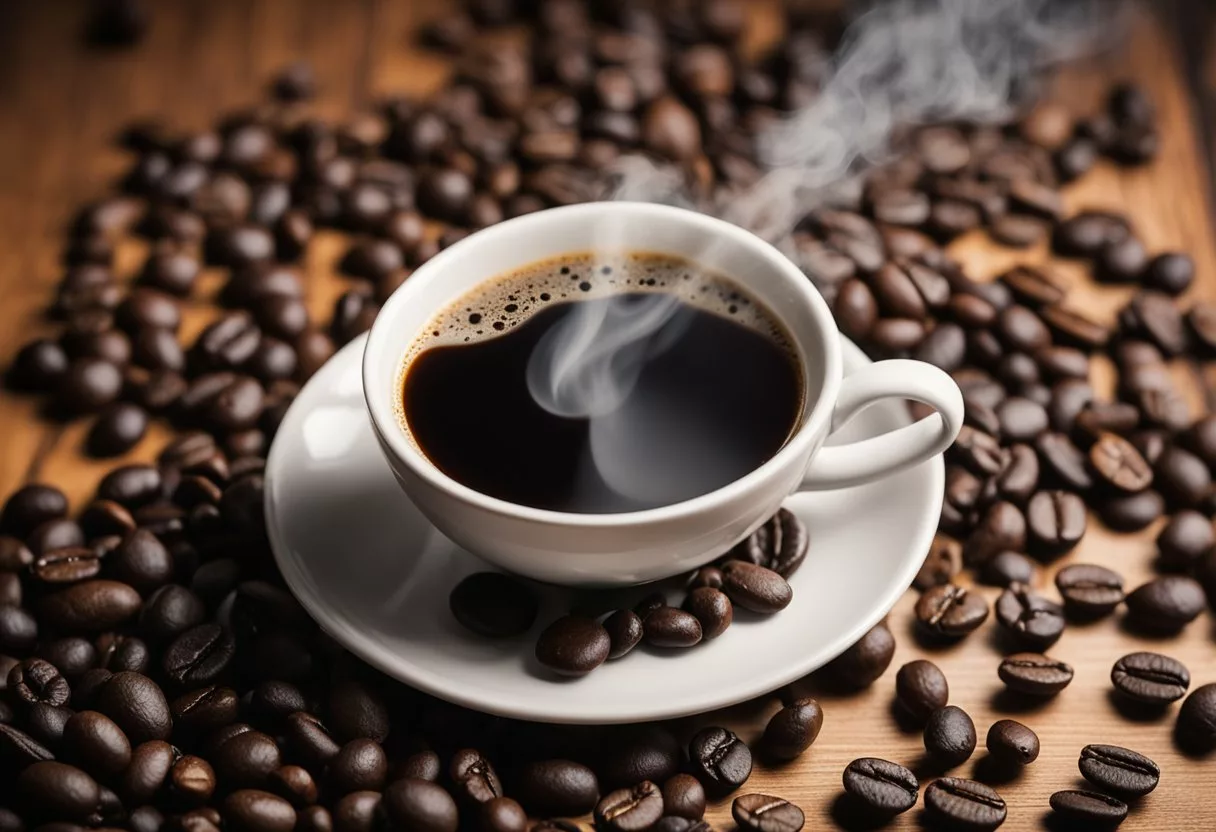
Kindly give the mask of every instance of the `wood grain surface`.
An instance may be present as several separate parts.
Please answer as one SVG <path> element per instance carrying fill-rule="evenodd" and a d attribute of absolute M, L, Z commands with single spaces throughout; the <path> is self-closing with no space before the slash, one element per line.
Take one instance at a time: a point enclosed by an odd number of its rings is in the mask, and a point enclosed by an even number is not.
<path fill-rule="evenodd" d="M 80 46 L 87 4 L 78 0 L 13 0 L 0 6 L 0 360 L 6 362 L 20 344 L 47 328 L 42 316 L 57 280 L 63 231 L 76 205 L 102 194 L 125 163 L 112 138 L 130 120 L 155 116 L 178 128 L 201 128 L 225 111 L 254 104 L 275 69 L 299 57 L 312 61 L 322 86 L 315 110 L 328 117 L 346 117 L 384 93 L 424 93 L 444 79 L 448 64 L 411 46 L 410 30 L 447 3 L 437 0 L 176 0 L 157 2 L 154 24 L 145 42 L 129 52 L 96 52 Z M 1138 805 L 1123 830 L 1216 830 L 1216 759 L 1187 759 L 1170 741 L 1176 707 L 1149 722 L 1123 716 L 1110 696 L 1109 668 L 1120 655 L 1143 648 L 1169 652 L 1189 665 L 1196 685 L 1216 681 L 1216 632 L 1207 613 L 1175 641 L 1157 642 L 1125 632 L 1116 617 L 1088 626 L 1071 626 L 1050 653 L 1076 667 L 1076 680 L 1062 695 L 1036 709 L 1011 713 L 1003 706 L 991 623 L 960 645 L 928 653 L 912 639 L 910 593 L 889 617 L 899 645 L 893 666 L 870 690 L 848 698 L 800 685 L 820 698 L 826 711 L 825 728 L 811 751 L 787 767 L 758 769 L 745 789 L 784 796 L 805 809 L 810 830 L 837 828 L 836 806 L 844 766 L 856 756 L 882 756 L 908 765 L 927 776 L 920 734 L 901 732 L 889 712 L 897 666 L 928 654 L 950 678 L 951 700 L 973 715 L 981 740 L 992 721 L 1008 715 L 1028 723 L 1042 737 L 1042 755 L 1017 780 L 997 787 L 1010 804 L 1006 829 L 1039 829 L 1045 822 L 1048 796 L 1057 789 L 1079 787 L 1078 751 L 1090 741 L 1124 744 L 1152 757 L 1164 770 L 1160 787 Z M 1151 251 L 1180 248 L 1193 254 L 1199 277 L 1190 297 L 1216 298 L 1216 251 L 1208 196 L 1210 135 L 1205 125 L 1211 92 L 1196 93 L 1198 83 L 1216 84 L 1216 64 L 1186 57 L 1182 44 L 1212 39 L 1202 15 L 1189 18 L 1168 2 L 1136 17 L 1129 43 L 1091 63 L 1065 71 L 1052 93 L 1084 113 L 1093 110 L 1110 81 L 1132 77 L 1147 87 L 1161 112 L 1163 149 L 1156 163 L 1130 172 L 1104 164 L 1065 192 L 1069 208 L 1096 207 L 1128 212 Z M 111 463 L 87 460 L 81 451 L 86 421 L 55 425 L 38 418 L 35 401 L 0 394 L 0 496 L 31 480 L 60 484 L 79 507 Z M 1117 568 L 1133 587 L 1149 576 L 1157 525 L 1136 536 L 1110 534 L 1093 518 L 1080 549 L 1061 562 L 1098 562 Z M 309 252 L 308 300 L 314 315 L 326 321 L 342 283 L 330 271 L 342 243 L 334 234 Z M 978 236 L 958 240 L 953 249 L 976 277 L 987 278 L 1020 261 L 1048 259 L 1046 252 L 1012 253 Z M 1094 287 L 1078 263 L 1058 266 L 1072 287 L 1067 303 L 1109 320 L 1132 290 Z M 777 701 L 768 697 L 707 718 L 733 726 L 746 740 L 757 737 Z M 1179 363 L 1174 369 L 1188 385 L 1196 412 L 1203 406 L 1202 368 Z M 775 33 L 772 3 L 756 1 L 753 37 L 760 42 Z M 191 338 L 213 312 L 207 301 L 195 299 L 183 335 Z M 150 460 L 168 436 L 162 425 L 129 456 Z M 120 270 L 129 275 L 145 253 L 136 242 L 120 251 Z M 730 828 L 729 804 L 719 804 L 708 815 L 716 828 Z M 909 830 L 924 822 L 919 807 L 889 827 Z M 208 273 L 200 298 L 217 291 L 220 275 Z M 1095 384 L 1109 389 L 1110 367 L 1097 366 Z M 1038 581 L 1050 596 L 1052 569 L 1042 570 Z M 970 777 L 983 750 L 955 773 Z M 1190 21 L 1183 36 L 1177 21 Z"/>

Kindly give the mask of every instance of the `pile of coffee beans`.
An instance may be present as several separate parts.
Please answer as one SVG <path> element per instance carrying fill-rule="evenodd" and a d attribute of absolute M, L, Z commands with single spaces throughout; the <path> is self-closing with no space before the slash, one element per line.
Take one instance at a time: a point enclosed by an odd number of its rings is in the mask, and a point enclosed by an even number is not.
<path fill-rule="evenodd" d="M 133 125 L 124 138 L 135 158 L 113 194 L 81 209 L 62 255 L 64 274 L 49 309 L 57 334 L 26 344 L 8 366 L 8 386 L 42 398 L 48 418 L 92 418 L 86 451 L 115 458 L 138 444 L 155 418 L 178 430 L 154 464 L 123 464 L 102 479 L 91 502 L 74 508 L 53 484 L 29 484 L 8 497 L 0 514 L 0 783 L 0 829 L 104 827 L 322 832 L 378 829 L 572 832 L 586 826 L 554 818 L 591 817 L 597 829 L 706 832 L 705 807 L 745 787 L 756 759 L 777 764 L 806 752 L 824 724 L 818 701 L 788 695 L 761 735 L 743 738 L 721 725 L 585 728 L 518 723 L 453 706 L 384 678 L 328 640 L 286 590 L 269 553 L 262 512 L 264 454 L 299 386 L 342 344 L 369 328 L 381 303 L 419 265 L 472 230 L 533 210 L 594 199 L 619 156 L 642 151 L 682 171 L 693 201 L 713 204 L 761 175 L 755 139 L 769 124 L 815 99 L 839 27 L 791 10 L 782 42 L 754 61 L 741 48 L 747 5 L 739 0 L 662 4 L 473 0 L 423 31 L 426 44 L 459 56 L 451 81 L 425 101 L 393 99 L 337 125 L 307 113 L 317 82 L 302 63 L 274 78 L 266 105 L 222 117 L 212 129 L 182 134 L 160 124 Z M 1184 252 L 1149 252 L 1126 216 L 1089 209 L 1067 216 L 1059 190 L 1103 157 L 1128 166 L 1152 160 L 1159 146 L 1152 102 L 1134 85 L 1117 86 L 1098 115 L 1085 119 L 1043 102 L 1006 125 L 939 124 L 912 130 L 894 161 L 869 173 L 860 202 L 812 211 L 793 233 L 795 258 L 832 304 L 841 328 L 871 355 L 920 357 L 950 372 L 965 392 L 966 426 L 950 452 L 939 536 L 917 579 L 916 636 L 939 647 L 971 637 L 994 617 L 1004 654 L 991 668 L 1015 698 L 1061 695 L 1075 672 L 1046 654 L 1072 623 L 1125 612 L 1126 626 L 1161 637 L 1184 630 L 1216 592 L 1213 532 L 1216 417 L 1192 413 L 1167 372 L 1168 362 L 1216 355 L 1216 305 L 1180 302 L 1195 274 Z M 791 602 L 787 581 L 806 553 L 807 531 L 783 511 L 721 561 L 696 572 L 676 606 L 656 595 L 632 609 L 577 609 L 545 626 L 536 655 L 553 673 L 578 676 L 640 644 L 675 652 L 722 634 L 737 607 L 769 614 Z M 1014 248 L 1047 239 L 1057 256 L 1084 259 L 1096 280 L 1137 287 L 1113 328 L 1088 319 L 1048 267 L 1017 266 L 990 283 L 973 280 L 942 246 L 978 229 Z M 1128 705 L 1160 712 L 1183 698 L 1175 719 L 1177 741 L 1193 754 L 1216 750 L 1216 686 L 1162 653 L 1132 653 L 1114 663 L 1111 686 Z M 900 667 L 894 682 L 898 718 L 923 731 L 927 757 L 940 774 L 973 755 L 981 728 L 951 698 L 941 668 L 923 659 Z M 1066 820 L 1116 824 L 1162 776 L 1155 762 L 1128 748 L 1095 744 L 1079 750 L 1079 769 L 1094 791 L 1057 791 L 1050 807 Z M 1076 547 L 1094 518 L 1115 531 L 1138 531 L 1166 514 L 1155 579 L 1137 588 L 1101 564 L 1070 564 L 1054 573 L 1061 603 L 1034 590 L 1038 572 Z M 459 624 L 488 639 L 519 635 L 534 626 L 540 610 L 526 582 L 483 573 L 454 588 L 450 607 Z M 844 769 L 845 800 L 878 821 L 908 811 L 920 800 L 921 779 L 903 764 L 866 756 Z M 995 829 L 1009 809 L 989 784 L 944 775 L 923 789 L 927 821 L 962 828 Z M 327 322 L 311 318 L 302 261 L 319 228 L 348 235 L 339 270 L 350 281 Z M 845 692 L 872 686 L 892 664 L 896 639 L 881 623 L 816 675 Z M 741 794 L 731 808 L 740 829 L 797 831 L 804 812 L 776 795 Z M 986 727 L 988 754 L 1005 768 L 1033 764 L 1041 748 L 1033 728 L 1006 718 Z M 203 273 L 221 275 L 220 313 L 195 339 L 182 338 L 183 309 L 199 314 Z M 1088 383 L 1092 357 L 1111 357 L 1120 378 L 1115 398 L 1104 400 Z M 150 249 L 133 276 L 116 271 L 115 251 L 137 235 Z M 1003 588 L 993 611 L 969 579 Z M 527 31 L 527 45 L 496 36 L 508 24 Z"/>

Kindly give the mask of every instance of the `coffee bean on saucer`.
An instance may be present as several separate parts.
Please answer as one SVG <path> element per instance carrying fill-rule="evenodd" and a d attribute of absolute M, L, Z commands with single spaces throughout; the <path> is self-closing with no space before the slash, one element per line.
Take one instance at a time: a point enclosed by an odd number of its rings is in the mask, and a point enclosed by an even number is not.
<path fill-rule="evenodd" d="M 974 751 L 977 739 L 974 723 L 967 713 L 956 706 L 948 705 L 935 711 L 930 715 L 925 727 L 923 736 L 925 748 L 929 755 L 944 766 L 951 767 L 957 766 L 968 759 Z"/>
<path fill-rule="evenodd" d="M 603 625 L 609 636 L 610 642 L 609 659 L 618 659 L 630 652 L 642 640 L 644 633 L 643 622 L 636 612 L 626 609 L 618 609 L 603 621 Z"/>
<path fill-rule="evenodd" d="M 581 676 L 593 670 L 606 660 L 610 651 L 611 641 L 608 633 L 602 625 L 594 619 L 573 615 L 569 615 L 552 622 L 538 637 L 535 654 L 539 662 L 560 675 Z"/>
<path fill-rule="evenodd" d="M 787 581 L 775 571 L 745 561 L 728 560 L 720 565 L 723 576 L 723 591 L 734 604 L 757 613 L 772 614 L 785 608 L 792 601 L 793 591 Z"/>
<path fill-rule="evenodd" d="M 697 617 L 685 610 L 669 606 L 664 606 L 650 612 L 643 620 L 644 639 L 650 645 L 662 648 L 685 648 L 694 646 L 702 640 L 702 627 Z"/>
<path fill-rule="evenodd" d="M 804 523 L 795 515 L 783 508 L 731 551 L 730 557 L 769 569 L 788 579 L 802 563 L 809 548 L 809 534 Z"/>
<path fill-rule="evenodd" d="M 1064 611 L 1061 606 L 1032 591 L 1025 584 L 1013 583 L 1002 592 L 995 605 L 997 620 L 1004 630 L 1019 646 L 1029 649 L 1044 649 L 1057 642 L 1065 627 Z"/>
<path fill-rule="evenodd" d="M 861 689 L 869 686 L 881 676 L 889 666 L 895 651 L 895 640 L 885 622 L 879 622 L 857 641 L 825 666 L 822 672 L 835 684 L 851 689 Z"/>
<path fill-rule="evenodd" d="M 1105 790 L 1133 797 L 1139 797 L 1149 793 L 1155 789 L 1160 779 L 1160 768 L 1149 758 L 1137 752 L 1119 746 L 1091 744 L 1082 749 L 1079 761 L 1080 773 L 1092 783 Z"/>
<path fill-rule="evenodd" d="M 1016 552 L 1007 551 L 998 553 L 983 565 L 979 576 L 982 582 L 988 585 L 1002 587 L 1007 587 L 1014 583 L 1028 584 L 1032 582 L 1035 572 L 1035 567 L 1033 562 L 1025 556 Z"/>
<path fill-rule="evenodd" d="M 692 775 L 680 773 L 667 780 L 662 787 L 662 793 L 665 815 L 699 821 L 704 815 L 707 803 L 706 794 L 700 782 Z"/>
<path fill-rule="evenodd" d="M 1030 764 L 1039 756 L 1040 742 L 1036 733 L 1023 724 L 1013 720 L 1003 719 L 991 724 L 986 739 L 986 746 L 989 752 L 999 763 L 1022 766 Z"/>
<path fill-rule="evenodd" d="M 760 741 L 759 748 L 763 754 L 775 760 L 786 761 L 795 759 L 814 743 L 822 727 L 823 721 L 823 710 L 814 698 L 802 698 L 787 704 L 770 718 Z"/>
<path fill-rule="evenodd" d="M 453 615 L 463 626 L 479 635 L 491 638 L 505 638 L 522 634 L 532 627 L 538 611 L 538 603 L 531 589 L 519 579 L 498 572 L 481 572 L 466 577 L 453 589 L 449 599 L 449 605 Z"/>
<path fill-rule="evenodd" d="M 896 692 L 897 702 L 903 710 L 920 724 L 925 723 L 933 712 L 947 705 L 949 693 L 949 687 L 945 676 L 937 666 L 928 660 L 915 660 L 902 666 L 896 675 Z"/>
<path fill-rule="evenodd" d="M 976 830 L 994 830 L 1003 823 L 1007 814 L 1006 803 L 994 789 L 977 782 L 959 778 L 943 777 L 928 785 L 924 796 L 927 819 L 945 828 Z"/>
<path fill-rule="evenodd" d="M 1080 790 L 1062 790 L 1052 794 L 1050 798 L 1050 806 L 1057 815 L 1077 828 L 1091 829 L 1108 829 L 1118 826 L 1128 816 L 1129 806 L 1119 799 L 1095 792 Z"/>
<path fill-rule="evenodd" d="M 726 595 L 717 589 L 706 587 L 700 587 L 691 591 L 685 599 L 683 609 L 695 616 L 700 624 L 703 638 L 707 640 L 715 638 L 725 632 L 733 621 L 733 607 Z"/>
<path fill-rule="evenodd" d="M 1071 564 L 1058 571 L 1055 578 L 1057 588 L 1064 601 L 1066 611 L 1072 615 L 1085 619 L 1100 617 L 1111 613 L 1124 600 L 1123 580 L 1121 576 L 1108 568 L 1092 564 Z"/>
<path fill-rule="evenodd" d="M 998 668 L 999 677 L 1011 691 L 1032 696 L 1053 696 L 1065 688 L 1072 680 L 1074 672 L 1071 666 L 1043 655 L 1034 653 L 1017 653 L 1009 656 L 1002 660 Z"/>
<path fill-rule="evenodd" d="M 1208 683 L 1195 689 L 1184 701 L 1177 718 L 1175 735 L 1177 739 L 1186 749 L 1204 753 L 1216 748 L 1216 684 Z"/>
<path fill-rule="evenodd" d="M 958 639 L 977 629 L 989 616 L 989 608 L 982 596 L 975 592 L 953 584 L 945 584 L 933 588 L 924 593 L 917 602 L 915 609 L 918 626 L 922 632 L 934 639 Z"/>
<path fill-rule="evenodd" d="M 1117 691 L 1135 701 L 1148 705 L 1163 706 L 1182 698 L 1190 685 L 1190 673 L 1182 663 L 1165 655 L 1149 652 L 1135 652 L 1122 657 L 1112 666 L 1111 679 Z"/>
<path fill-rule="evenodd" d="M 843 783 L 845 791 L 866 814 L 878 818 L 889 818 L 915 807 L 919 794 L 919 782 L 913 773 L 901 765 L 877 758 L 859 758 L 848 764 L 843 773 Z"/>
<path fill-rule="evenodd" d="M 803 811 L 788 801 L 781 798 L 760 794 L 750 794 L 738 797 L 732 802 L 731 813 L 740 830 L 747 832 L 800 832 L 805 822 Z"/>
<path fill-rule="evenodd" d="M 1147 631 L 1163 633 L 1172 633 L 1180 630 L 1196 618 L 1206 605 L 1206 599 L 1202 586 L 1191 577 L 1179 575 L 1165 575 L 1152 580 L 1142 585 L 1128 595 L 1126 599 L 1129 623 Z"/>
<path fill-rule="evenodd" d="M 634 830 L 643 830 L 651 828 L 663 815 L 663 801 L 660 788 L 650 781 L 644 781 L 632 787 L 614 791 L 604 796 L 595 807 L 594 814 L 595 828 L 607 832 L 630 832 Z"/>
<path fill-rule="evenodd" d="M 746 782 L 752 772 L 752 754 L 747 745 L 728 729 L 717 727 L 707 727 L 695 734 L 689 744 L 689 757 L 694 772 L 708 791 L 718 796 L 734 791 Z"/>

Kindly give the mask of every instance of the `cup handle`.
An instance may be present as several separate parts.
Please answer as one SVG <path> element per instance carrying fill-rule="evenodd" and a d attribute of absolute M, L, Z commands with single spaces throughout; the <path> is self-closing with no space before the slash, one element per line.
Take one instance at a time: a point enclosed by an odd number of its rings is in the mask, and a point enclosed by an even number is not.
<path fill-rule="evenodd" d="M 910 399 L 932 406 L 937 412 L 914 423 L 871 438 L 844 445 L 822 447 L 813 458 L 798 489 L 802 491 L 829 490 L 857 485 L 887 476 L 926 460 L 943 451 L 954 441 L 963 424 L 964 406 L 961 391 L 950 376 L 937 367 L 921 361 L 894 359 L 868 365 L 845 377 L 833 412 L 831 431 L 835 432 L 869 405 L 886 398 Z"/>

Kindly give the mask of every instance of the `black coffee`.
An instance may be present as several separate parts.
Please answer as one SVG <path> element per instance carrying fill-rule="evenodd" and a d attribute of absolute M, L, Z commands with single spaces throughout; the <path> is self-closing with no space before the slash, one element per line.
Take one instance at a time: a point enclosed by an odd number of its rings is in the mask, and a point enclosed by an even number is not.
<path fill-rule="evenodd" d="M 421 452 L 446 475 L 482 493 L 522 505 L 569 512 L 610 513 L 640 510 L 679 502 L 713 491 L 754 470 L 780 450 L 799 420 L 803 399 L 802 373 L 790 340 L 773 315 L 722 276 L 703 272 L 690 262 L 664 255 L 635 253 L 616 256 L 574 255 L 535 264 L 486 284 L 439 315 L 406 358 L 401 400 L 406 428 Z"/>

